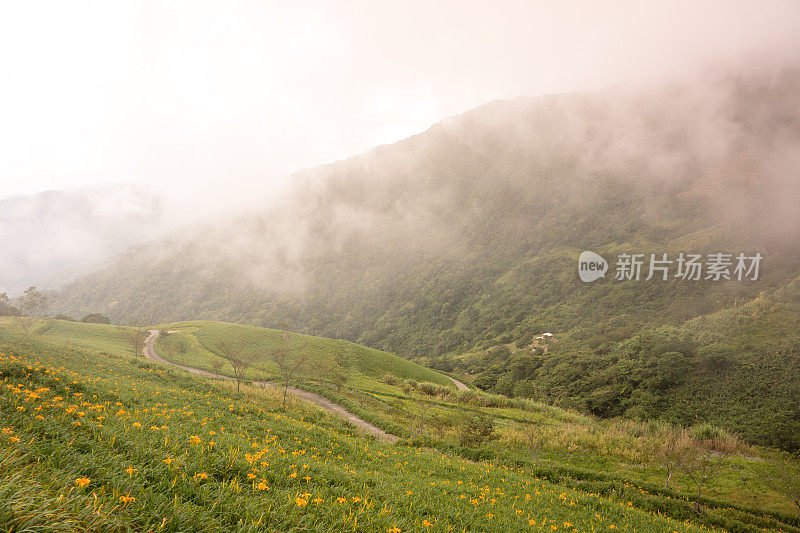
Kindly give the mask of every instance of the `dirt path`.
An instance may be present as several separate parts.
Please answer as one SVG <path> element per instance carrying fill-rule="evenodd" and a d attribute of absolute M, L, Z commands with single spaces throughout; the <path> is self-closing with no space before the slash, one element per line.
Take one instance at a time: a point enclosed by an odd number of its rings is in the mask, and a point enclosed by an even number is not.
<path fill-rule="evenodd" d="M 314 403 L 326 410 L 336 414 L 368 433 L 388 442 L 392 443 L 398 441 L 399 437 L 388 433 L 345 409 L 341 406 L 320 395 L 290 386 L 288 392 L 309 402 Z M 212 378 L 233 380 L 234 378 L 171 362 L 158 355 L 154 345 L 155 339 L 159 334 L 159 330 L 150 330 L 150 334 L 144 342 L 143 355 L 147 358 L 180 368 L 194 374 Z M 276 388 L 284 388 L 281 384 L 263 381 L 254 381 L 253 384 L 258 386 Z M 455 380 L 457 388 L 460 383 Z"/>
<path fill-rule="evenodd" d="M 445 377 L 447 377 L 454 383 L 458 390 L 470 390 L 468 389 L 470 388 L 460 381 L 452 377 L 448 376 Z"/>

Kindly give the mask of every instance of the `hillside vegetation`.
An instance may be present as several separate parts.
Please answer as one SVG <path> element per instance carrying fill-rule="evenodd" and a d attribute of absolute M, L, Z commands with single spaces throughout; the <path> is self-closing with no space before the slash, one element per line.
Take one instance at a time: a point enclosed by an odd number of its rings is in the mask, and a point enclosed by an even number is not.
<path fill-rule="evenodd" d="M 157 343 L 160 353 L 172 361 L 209 371 L 216 370 L 232 376 L 231 364 L 224 359 L 221 347 L 228 346 L 241 349 L 242 354 L 251 354 L 257 357 L 250 373 L 262 377 L 276 377 L 278 370 L 272 357 L 276 349 L 286 350 L 289 364 L 294 366 L 300 358 L 307 359 L 300 372 L 323 379 L 340 370 L 380 379 L 384 374 L 392 374 L 400 378 L 427 381 L 449 386 L 452 382 L 442 374 L 391 354 L 345 341 L 236 324 L 202 321 L 165 324 L 160 327 L 165 334 L 158 338 Z"/>
<path fill-rule="evenodd" d="M 695 511 L 688 479 L 677 473 L 668 489 L 640 478 L 645 472 L 657 479 L 659 466 L 647 467 L 637 481 L 627 476 L 625 462 L 653 455 L 647 446 L 671 430 L 601 425 L 580 415 L 534 405 L 477 406 L 493 399 L 473 391 L 459 391 L 476 395 L 473 407 L 492 414 L 505 442 L 476 448 L 449 443 L 450 430 L 429 422 L 417 427 L 421 435 L 391 445 L 375 442 L 314 407 L 295 400 L 284 412 L 277 391 L 246 386 L 238 396 L 231 381 L 201 379 L 127 353 L 124 332 L 114 326 L 82 324 L 73 342 L 106 347 L 103 352 L 79 347 L 50 335 L 67 325 L 55 320 L 41 335 L 20 335 L 5 321 L 0 326 L 0 438 L 3 442 L 0 461 L 0 521 L 18 530 L 34 527 L 55 531 L 132 530 L 178 531 L 249 530 L 358 531 L 478 530 L 487 531 L 580 531 L 626 529 L 654 531 L 798 529 L 800 522 L 779 509 L 788 508 L 781 495 L 762 485 L 753 468 L 780 464 L 768 453 L 757 461 L 744 455 L 762 452 L 716 438 L 714 446 L 727 461 L 707 488 L 714 498 L 703 497 L 700 513 Z M 400 384 L 353 390 L 349 394 L 394 394 L 405 403 L 430 402 L 425 417 L 444 414 L 466 404 L 447 399 L 453 389 L 420 392 L 409 380 L 407 393 Z M 540 436 L 536 444 L 524 437 L 524 429 Z M 423 437 L 428 431 L 441 431 L 439 438 Z M 625 461 L 610 460 L 620 453 L 628 453 Z M 602 455 L 592 446 L 605 445 Z M 734 500 L 718 501 L 720 493 Z"/>
<path fill-rule="evenodd" d="M 736 307 L 697 317 L 678 326 L 670 325 L 644 328 L 617 342 L 605 342 L 588 350 L 581 331 L 575 330 L 559 336 L 546 351 L 511 344 L 463 355 L 448 361 L 444 366 L 449 370 L 479 374 L 475 383 L 482 387 L 511 395 L 531 396 L 596 414 L 605 418 L 624 416 L 646 420 L 659 418 L 677 423 L 710 423 L 726 427 L 753 442 L 793 450 L 800 449 L 800 284 L 796 279 L 777 289 L 765 291 L 755 298 Z M 595 325 L 593 338 L 598 339 L 610 334 L 620 334 Z"/>
<path fill-rule="evenodd" d="M 294 190 L 277 209 L 190 230 L 132 250 L 109 267 L 67 286 L 52 309 L 76 315 L 99 311 L 125 323 L 203 319 L 224 320 L 349 340 L 469 377 L 488 391 L 547 402 L 604 417 L 659 418 L 688 425 L 702 420 L 734 430 L 753 442 L 797 450 L 800 427 L 796 398 L 798 349 L 792 283 L 800 274 L 800 193 L 796 147 L 800 141 L 800 70 L 711 74 L 708 78 L 662 88 L 558 95 L 494 102 L 439 123 L 424 133 L 354 158 L 297 174 Z M 576 275 L 577 258 L 584 249 L 612 258 L 621 253 L 663 254 L 761 253 L 764 258 L 759 279 L 743 281 L 680 280 L 614 281 L 612 270 L 605 279 L 586 285 Z M 522 350 L 538 335 L 550 331 L 558 337 L 546 353 Z M 729 320 L 746 326 L 721 339 L 713 324 Z M 772 307 L 761 310 L 762 295 L 772 295 Z"/>

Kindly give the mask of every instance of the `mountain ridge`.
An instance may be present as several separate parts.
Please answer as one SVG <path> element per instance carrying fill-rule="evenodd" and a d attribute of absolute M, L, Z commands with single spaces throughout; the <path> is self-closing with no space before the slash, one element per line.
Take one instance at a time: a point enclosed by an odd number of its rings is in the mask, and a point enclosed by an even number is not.
<path fill-rule="evenodd" d="M 793 150 L 800 140 L 800 70 L 791 69 L 769 74 L 734 74 L 696 84 L 645 91 L 603 91 L 494 102 L 436 124 L 421 134 L 349 159 L 297 173 L 295 189 L 278 208 L 165 239 L 129 253 L 110 268 L 65 287 L 56 306 L 65 312 L 103 312 L 120 321 L 203 319 L 228 320 L 346 339 L 422 361 L 439 369 L 482 375 L 485 387 L 512 395 L 533 396 L 607 416 L 651 416 L 655 407 L 642 408 L 632 391 L 648 388 L 641 381 L 629 383 L 606 402 L 593 403 L 592 396 L 609 385 L 593 376 L 573 375 L 574 386 L 560 381 L 561 395 L 537 390 L 536 382 L 555 384 L 559 365 L 540 366 L 516 380 L 509 361 L 516 357 L 538 358 L 522 351 L 535 335 L 551 330 L 559 334 L 559 345 L 547 354 L 554 362 L 596 357 L 605 362 L 591 372 L 617 367 L 604 357 L 628 357 L 625 340 L 661 327 L 683 328 L 685 321 L 755 299 L 761 291 L 791 283 L 800 268 L 800 192 L 795 170 L 800 167 Z M 761 279 L 750 282 L 597 282 L 588 286 L 576 278 L 577 255 L 584 249 L 602 253 L 664 253 L 761 252 L 766 257 Z M 703 345 L 691 342 L 682 357 L 693 362 Z M 480 353 L 482 361 L 461 365 L 459 353 Z M 637 355 L 631 365 L 650 364 Z M 503 347 L 513 353 L 491 354 Z"/>

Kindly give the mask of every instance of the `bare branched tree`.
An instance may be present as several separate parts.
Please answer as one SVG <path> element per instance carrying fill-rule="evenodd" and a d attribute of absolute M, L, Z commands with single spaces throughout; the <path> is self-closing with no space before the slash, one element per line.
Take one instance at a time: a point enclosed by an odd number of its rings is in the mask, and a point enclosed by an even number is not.
<path fill-rule="evenodd" d="M 332 365 L 327 371 L 327 377 L 333 384 L 337 388 L 337 392 L 341 392 L 342 387 L 344 387 L 350 379 L 352 372 L 353 363 L 350 357 L 340 353 L 335 357 Z"/>
<path fill-rule="evenodd" d="M 148 334 L 147 330 L 143 327 L 139 325 L 134 327 L 128 327 L 118 326 L 118 328 L 124 338 L 127 340 L 133 351 L 135 357 L 143 357 L 144 344 Z"/>
<path fill-rule="evenodd" d="M 246 371 L 259 359 L 256 354 L 246 352 L 244 348 L 238 344 L 226 343 L 219 343 L 217 347 L 220 356 L 227 360 L 233 369 L 237 385 L 237 393 L 240 393 L 240 386 L 245 377 Z"/>
<path fill-rule="evenodd" d="M 217 358 L 215 358 L 210 363 L 215 374 L 220 375 L 221 370 L 224 365 L 224 363 L 221 359 Z"/>
<path fill-rule="evenodd" d="M 653 456 L 659 465 L 665 469 L 665 481 L 664 488 L 669 488 L 672 477 L 679 468 L 681 464 L 681 455 L 686 447 L 690 445 L 688 436 L 685 431 L 671 431 L 665 433 L 655 440 L 652 450 Z"/>
<path fill-rule="evenodd" d="M 159 333 L 159 337 L 163 339 L 162 343 L 166 348 L 169 359 L 172 359 L 175 354 L 184 355 L 187 353 L 189 346 L 185 338 L 176 332 L 170 332 L 162 329 Z"/>
<path fill-rule="evenodd" d="M 695 502 L 695 511 L 699 513 L 701 505 L 702 490 L 718 471 L 724 462 L 724 457 L 718 453 L 693 447 L 683 447 L 678 455 L 678 467 L 694 484 L 697 490 Z"/>
<path fill-rule="evenodd" d="M 283 341 L 269 352 L 269 357 L 278 366 L 284 386 L 284 390 L 282 408 L 286 410 L 286 400 L 289 386 L 291 381 L 299 374 L 308 371 L 309 356 L 307 351 L 302 351 L 297 357 L 292 357 L 288 344 L 288 334 L 284 333 L 283 337 Z"/>
<path fill-rule="evenodd" d="M 800 465 L 797 460 L 797 455 L 793 457 L 786 453 L 782 453 L 780 457 L 772 464 L 765 463 L 762 468 L 765 477 L 770 487 L 777 492 L 783 495 L 793 503 L 800 516 Z"/>

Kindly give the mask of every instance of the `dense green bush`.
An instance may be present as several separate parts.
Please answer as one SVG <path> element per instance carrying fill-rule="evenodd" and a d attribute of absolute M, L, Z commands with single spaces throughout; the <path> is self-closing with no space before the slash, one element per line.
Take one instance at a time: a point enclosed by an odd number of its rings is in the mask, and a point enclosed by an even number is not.
<path fill-rule="evenodd" d="M 80 322 L 88 323 L 109 324 L 111 323 L 110 318 L 102 314 L 98 313 L 92 313 L 87 315 L 80 319 Z"/>
<path fill-rule="evenodd" d="M 491 416 L 482 412 L 480 413 L 472 413 L 465 416 L 461 424 L 459 435 L 460 445 L 472 447 L 479 446 L 485 443 L 499 438 L 494 426 L 494 422 Z"/>

